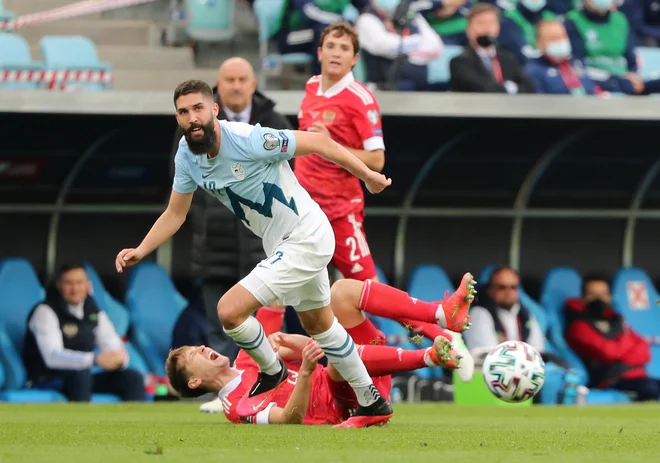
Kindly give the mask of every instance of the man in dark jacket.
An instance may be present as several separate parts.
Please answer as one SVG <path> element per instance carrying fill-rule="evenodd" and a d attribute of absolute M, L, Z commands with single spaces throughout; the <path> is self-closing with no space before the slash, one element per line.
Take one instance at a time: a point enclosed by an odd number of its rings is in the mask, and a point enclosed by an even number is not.
<path fill-rule="evenodd" d="M 600 388 L 611 388 L 634 393 L 637 400 L 658 400 L 660 396 L 660 380 L 649 378 L 645 368 L 650 359 L 650 348 L 648 343 L 625 323 L 621 315 L 612 308 L 612 300 L 608 280 L 600 277 L 585 277 L 583 283 L 582 298 L 569 299 L 566 305 L 566 340 L 568 344 L 583 361 L 589 374 L 589 386 Z"/>
<path fill-rule="evenodd" d="M 232 213 L 213 197 L 199 190 L 194 193 L 190 214 L 193 233 L 191 263 L 193 276 L 200 279 L 202 284 L 203 300 L 207 315 L 209 346 L 234 361 L 238 353 L 238 346 L 225 334 L 217 314 L 217 304 L 222 295 L 238 281 L 252 270 L 265 256 L 260 239 L 244 226 Z M 257 83 L 251 63 L 241 58 L 236 57 L 226 60 L 220 67 L 216 86 L 214 90 L 215 100 L 221 109 L 217 118 L 281 129 L 292 129 L 290 122 L 274 109 L 275 103 L 256 89 Z M 173 171 L 173 162 L 183 131 L 177 126 L 174 141 L 171 166 Z M 222 411 L 221 403 L 217 401 L 210 402 L 219 405 L 219 410 L 203 410 L 208 411 Z"/>
<path fill-rule="evenodd" d="M 477 3 L 470 11 L 468 18 L 468 24 L 466 32 L 469 44 L 461 54 L 453 58 L 450 63 L 450 90 L 456 92 L 505 93 L 511 94 L 526 93 L 534 93 L 535 89 L 531 82 L 524 74 L 521 66 L 513 55 L 497 46 L 497 40 L 500 34 L 499 8 L 489 3 Z"/>

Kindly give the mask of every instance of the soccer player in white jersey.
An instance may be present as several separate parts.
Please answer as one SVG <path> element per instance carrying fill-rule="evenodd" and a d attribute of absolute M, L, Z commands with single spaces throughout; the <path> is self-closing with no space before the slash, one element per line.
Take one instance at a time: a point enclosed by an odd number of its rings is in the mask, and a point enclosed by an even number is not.
<path fill-rule="evenodd" d="M 334 316 L 330 306 L 330 288 L 327 268 L 335 249 L 334 234 L 327 217 L 298 182 L 287 161 L 293 157 L 315 153 L 345 168 L 364 182 L 371 193 L 378 193 L 391 184 L 391 180 L 369 168 L 355 156 L 325 135 L 319 133 L 273 129 L 236 122 L 217 121 L 218 105 L 214 103 L 210 87 L 202 81 L 190 80 L 179 85 L 173 94 L 177 121 L 184 131 L 175 160 L 175 176 L 169 204 L 138 247 L 120 251 L 115 261 L 118 272 L 138 262 L 174 235 L 185 221 L 194 191 L 200 187 L 223 203 L 257 235 L 262 238 L 267 257 L 247 276 L 222 296 L 218 304 L 218 313 L 226 333 L 258 364 L 261 371 L 253 387 L 239 405 L 239 414 L 254 414 L 265 408 L 278 387 L 289 376 L 284 363 L 277 358 L 266 337 L 262 326 L 251 314 L 261 307 L 276 302 L 295 307 L 306 331 L 316 340 L 338 372 L 353 388 L 359 403 L 355 415 L 345 422 L 347 427 L 363 427 L 385 422 L 393 415 L 392 408 L 374 386 L 351 338 Z"/>

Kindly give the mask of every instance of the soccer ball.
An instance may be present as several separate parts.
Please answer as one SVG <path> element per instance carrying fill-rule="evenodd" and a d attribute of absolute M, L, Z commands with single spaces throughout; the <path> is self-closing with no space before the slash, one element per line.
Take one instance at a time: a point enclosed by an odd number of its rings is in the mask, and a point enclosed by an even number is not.
<path fill-rule="evenodd" d="M 503 401 L 511 403 L 517 403 L 526 401 L 534 397 L 541 389 L 544 383 L 545 373 L 545 364 L 539 353 L 528 344 L 520 341 L 507 341 L 498 345 L 486 356 L 483 366 L 484 380 L 490 392 Z"/>

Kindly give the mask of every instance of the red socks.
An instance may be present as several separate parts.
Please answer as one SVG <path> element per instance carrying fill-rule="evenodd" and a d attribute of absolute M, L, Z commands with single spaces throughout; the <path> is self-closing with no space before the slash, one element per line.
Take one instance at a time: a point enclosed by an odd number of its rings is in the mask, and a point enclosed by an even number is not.
<path fill-rule="evenodd" d="M 454 340 L 452 332 L 444 329 L 434 323 L 419 322 L 419 321 L 404 318 L 397 320 L 407 328 L 414 334 L 419 334 L 427 338 L 432 340 L 439 336 L 443 336 L 450 341 Z"/>
<path fill-rule="evenodd" d="M 369 376 L 374 377 L 397 374 L 398 373 L 411 371 L 428 366 L 424 358 L 426 349 L 418 350 L 406 350 L 391 346 L 363 345 L 358 347 L 358 352 L 367 369 Z"/>
<path fill-rule="evenodd" d="M 439 304 L 426 302 L 411 297 L 405 292 L 381 283 L 368 280 L 365 281 L 360 300 L 360 309 L 368 313 L 378 316 L 395 320 L 408 319 L 435 324 L 437 323 L 436 314 Z"/>

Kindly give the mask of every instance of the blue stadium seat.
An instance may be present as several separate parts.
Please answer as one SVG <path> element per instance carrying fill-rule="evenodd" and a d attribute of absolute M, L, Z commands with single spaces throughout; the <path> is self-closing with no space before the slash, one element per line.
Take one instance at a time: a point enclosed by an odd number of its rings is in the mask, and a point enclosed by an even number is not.
<path fill-rule="evenodd" d="M 446 83 L 450 82 L 450 69 L 449 64 L 452 58 L 462 53 L 463 47 L 455 45 L 445 45 L 442 55 L 432 61 L 428 64 L 427 77 L 429 84 Z"/>
<path fill-rule="evenodd" d="M 0 0 L 0 21 L 5 21 L 14 19 L 17 15 L 13 12 L 8 10 L 5 10 L 4 5 L 4 1 Z"/>
<path fill-rule="evenodd" d="M 615 275 L 612 286 L 613 304 L 615 308 L 624 318 L 636 332 L 642 336 L 660 338 L 660 308 L 658 304 L 660 297 L 652 281 L 644 270 L 637 268 L 622 268 Z M 652 344 L 651 349 L 651 360 L 647 367 L 649 376 L 660 379 L 660 344 Z"/>
<path fill-rule="evenodd" d="M 236 0 L 186 0 L 185 4 L 188 21 L 186 28 L 186 32 L 188 36 L 197 41 L 206 42 L 218 42 L 230 40 L 235 36 L 235 12 Z"/>
<path fill-rule="evenodd" d="M 171 346 L 173 328 L 181 313 L 188 304 L 185 298 L 178 292 L 169 276 L 163 268 L 156 263 L 144 262 L 134 267 L 130 274 L 126 302 L 132 319 L 134 335 L 133 340 L 145 359 L 150 370 L 159 376 L 165 376 L 164 363 Z"/>
<path fill-rule="evenodd" d="M 260 61 L 262 70 L 269 70 L 278 69 L 281 65 L 290 64 L 307 64 L 311 62 L 312 58 L 308 53 L 268 54 L 268 43 L 270 39 L 274 37 L 278 30 L 283 9 L 284 0 L 255 0 L 253 6 L 253 10 L 257 19 L 259 28 L 260 56 Z"/>
<path fill-rule="evenodd" d="M 637 47 L 636 51 L 639 55 L 641 59 L 641 65 L 638 71 L 638 75 L 644 80 L 651 80 L 660 78 L 660 49 L 653 47 Z"/>
<path fill-rule="evenodd" d="M 130 323 L 130 316 L 128 310 L 108 293 L 95 269 L 89 264 L 84 264 L 93 288 L 92 296 L 98 307 L 107 314 L 119 336 L 125 338 L 128 334 Z M 136 350 L 131 341 L 126 341 L 125 346 L 130 358 L 128 367 L 136 370 L 145 375 L 149 375 L 150 371 L 140 353 Z"/>
<path fill-rule="evenodd" d="M 557 267 L 552 269 L 546 274 L 541 291 L 541 304 L 545 308 L 548 319 L 550 322 L 550 330 L 556 330 L 563 335 L 564 327 L 564 306 L 566 301 L 571 298 L 580 297 L 581 292 L 582 278 L 577 271 L 569 267 Z"/>
<path fill-rule="evenodd" d="M 109 63 L 99 61 L 95 44 L 89 38 L 80 36 L 44 36 L 40 41 L 40 47 L 46 69 L 51 70 L 56 70 L 110 72 L 111 68 Z M 69 88 L 77 88 L 85 90 L 98 91 L 110 88 L 110 85 L 102 82 L 92 82 L 88 83 L 72 83 L 66 86 Z"/>
<path fill-rule="evenodd" d="M 408 284 L 408 293 L 413 297 L 426 301 L 439 301 L 443 299 L 446 291 L 453 292 L 454 288 L 450 279 L 444 270 L 438 266 L 434 265 L 419 265 L 412 270 Z M 427 368 L 418 370 L 420 377 L 442 377 L 442 368 Z M 424 348 L 432 346 L 432 341 L 425 338 L 420 344 L 411 348 Z"/>
<path fill-rule="evenodd" d="M 26 40 L 20 35 L 13 33 L 0 31 L 0 70 L 13 71 L 37 71 L 43 69 L 43 65 L 32 61 L 30 49 Z M 38 88 L 39 84 L 35 82 L 5 82 L 0 84 L 0 88 L 4 89 L 21 90 L 33 90 Z"/>

